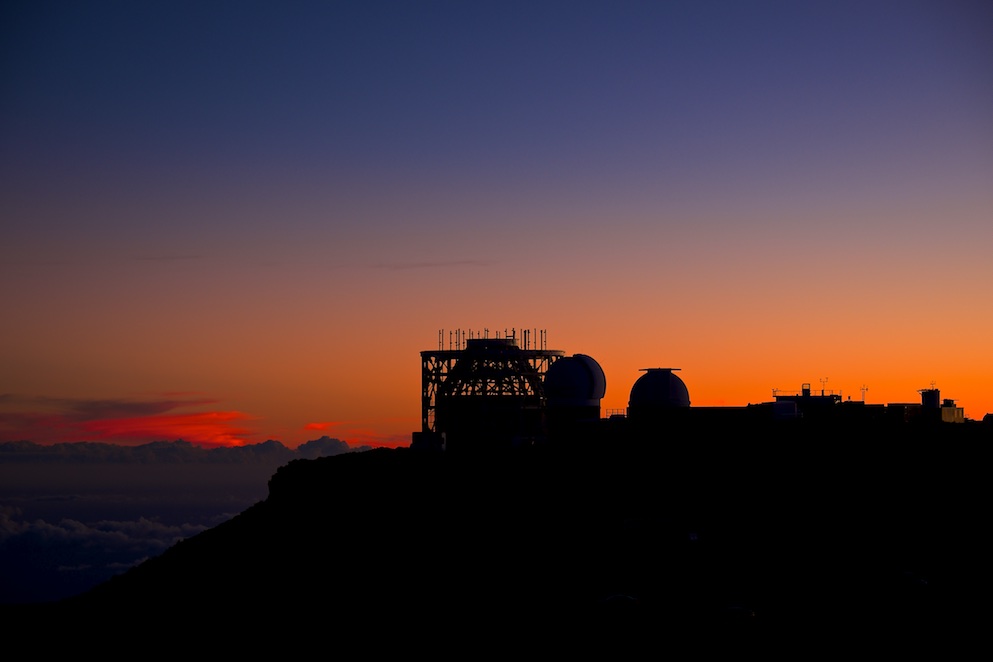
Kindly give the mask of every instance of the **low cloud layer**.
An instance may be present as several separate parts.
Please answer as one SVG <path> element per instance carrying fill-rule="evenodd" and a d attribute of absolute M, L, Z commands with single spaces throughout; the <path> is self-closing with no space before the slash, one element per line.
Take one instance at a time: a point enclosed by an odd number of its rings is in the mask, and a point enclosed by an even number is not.
<path fill-rule="evenodd" d="M 324 436 L 291 449 L 276 441 L 235 447 L 201 447 L 186 441 L 158 442 L 134 446 L 87 442 L 43 445 L 23 441 L 0 443 L 0 604 L 17 604 L 55 600 L 81 592 L 195 534 L 224 522 L 267 496 L 268 480 L 281 465 L 296 459 L 309 459 L 365 450 L 369 447 L 352 447 L 342 440 Z"/>
<path fill-rule="evenodd" d="M 81 592 L 150 557 L 160 554 L 180 540 L 210 528 L 210 522 L 171 524 L 143 517 L 128 521 L 100 520 L 90 523 L 67 518 L 54 522 L 38 519 L 24 522 L 22 510 L 7 506 L 0 508 L 0 601 L 7 604 L 54 600 Z"/>
<path fill-rule="evenodd" d="M 217 400 L 200 397 L 165 397 L 145 399 L 116 398 L 108 399 L 61 398 L 4 394 L 0 398 L 0 441 L 23 440 L 41 440 L 46 443 L 88 441 L 126 443 L 141 443 L 164 439 L 182 439 L 203 445 L 220 446 L 237 446 L 246 444 L 256 432 L 246 424 L 253 418 L 244 412 L 216 409 Z"/>

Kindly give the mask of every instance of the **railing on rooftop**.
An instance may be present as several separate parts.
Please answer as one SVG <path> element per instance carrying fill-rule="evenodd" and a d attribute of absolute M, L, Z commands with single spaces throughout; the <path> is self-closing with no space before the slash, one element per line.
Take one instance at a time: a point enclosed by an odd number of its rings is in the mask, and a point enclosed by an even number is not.
<path fill-rule="evenodd" d="M 806 395 L 812 397 L 817 397 L 822 396 L 826 397 L 831 396 L 836 396 L 841 397 L 842 393 L 841 390 L 815 389 L 789 391 L 778 389 L 773 389 L 773 397 L 780 397 L 784 396 L 789 397 L 800 397 Z"/>

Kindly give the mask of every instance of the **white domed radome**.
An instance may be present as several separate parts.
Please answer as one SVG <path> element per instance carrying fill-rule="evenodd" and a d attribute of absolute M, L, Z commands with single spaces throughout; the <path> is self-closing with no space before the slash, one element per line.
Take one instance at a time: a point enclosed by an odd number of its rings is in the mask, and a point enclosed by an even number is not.
<path fill-rule="evenodd" d="M 549 366 L 544 377 L 544 388 L 549 406 L 598 407 L 605 393 L 606 383 L 605 375 L 600 365 L 589 356 L 582 354 L 560 358 Z"/>
<path fill-rule="evenodd" d="M 691 406 L 688 390 L 683 381 L 673 373 L 677 368 L 646 368 L 644 374 L 636 381 L 631 390 L 629 408 L 637 409 L 641 408 L 653 410 L 683 408 Z"/>

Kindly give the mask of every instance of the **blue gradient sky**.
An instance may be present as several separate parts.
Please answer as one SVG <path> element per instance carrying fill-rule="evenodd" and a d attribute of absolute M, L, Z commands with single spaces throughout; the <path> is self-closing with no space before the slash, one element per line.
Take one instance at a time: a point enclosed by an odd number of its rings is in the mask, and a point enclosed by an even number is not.
<path fill-rule="evenodd" d="M 206 443 L 302 442 L 325 434 L 360 443 L 404 444 L 419 426 L 420 350 L 436 347 L 438 329 L 547 328 L 550 347 L 597 358 L 608 377 L 606 408 L 622 408 L 642 366 L 680 366 L 694 405 L 745 405 L 807 381 L 875 402 L 914 402 L 933 383 L 976 419 L 993 410 L 993 258 L 993 5 L 986 1 L 870 2 L 9 2 L 0 12 L 0 304 L 5 312 L 0 347 L 0 439 L 145 441 L 181 437 Z"/>

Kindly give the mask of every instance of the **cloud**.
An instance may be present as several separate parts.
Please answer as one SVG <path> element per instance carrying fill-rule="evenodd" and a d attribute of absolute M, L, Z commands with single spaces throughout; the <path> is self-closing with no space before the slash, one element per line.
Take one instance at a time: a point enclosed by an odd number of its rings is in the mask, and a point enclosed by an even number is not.
<path fill-rule="evenodd" d="M 164 262 L 181 261 L 190 261 L 203 259 L 203 256 L 199 254 L 181 254 L 159 253 L 149 253 L 135 256 L 135 259 L 141 261 L 160 261 Z"/>
<path fill-rule="evenodd" d="M 221 522 L 169 524 L 144 517 L 128 520 L 100 520 L 90 523 L 68 518 L 52 522 L 41 519 L 23 521 L 19 509 L 0 506 L 0 603 L 10 604 L 58 599 L 80 592 L 164 551 L 181 540 L 195 535 Z"/>
<path fill-rule="evenodd" d="M 101 419 L 146 416 L 161 414 L 181 407 L 213 405 L 217 400 L 205 399 L 188 399 L 148 400 L 144 401 L 123 399 L 84 400 L 63 400 L 52 400 L 57 405 L 73 413 L 80 420 L 91 421 Z"/>
<path fill-rule="evenodd" d="M 9 513 L 0 514 L 0 544 L 17 537 L 30 537 L 47 546 L 56 545 L 80 544 L 112 551 L 144 554 L 160 552 L 179 541 L 207 529 L 207 526 L 190 524 L 168 525 L 141 517 L 132 521 L 119 521 L 103 520 L 88 524 L 72 519 L 64 519 L 54 524 L 41 520 L 29 522 L 17 522 L 11 518 Z"/>
<path fill-rule="evenodd" d="M 467 267 L 486 267 L 491 266 L 495 262 L 484 260 L 441 260 L 437 261 L 403 262 L 403 261 L 379 263 L 372 266 L 377 269 L 396 270 L 435 269 L 441 269 Z"/>
<path fill-rule="evenodd" d="M 49 444 L 88 442 L 127 445 L 142 445 L 157 441 L 182 440 L 199 446 L 216 447 L 253 446 L 257 431 L 248 423 L 256 418 L 242 411 L 213 409 L 218 400 L 193 394 L 171 393 L 160 397 L 88 399 L 80 398 L 30 397 L 7 394 L 0 395 L 0 442 L 26 440 Z M 407 434 L 384 435 L 375 431 L 366 423 L 354 421 L 317 421 L 305 424 L 302 429 L 344 439 L 355 446 L 394 447 L 409 445 L 410 440 Z"/>
<path fill-rule="evenodd" d="M 408 434 L 397 435 L 399 434 L 384 435 L 356 421 L 336 421 L 332 422 L 321 422 L 309 423 L 304 426 L 304 430 L 311 430 L 333 432 L 336 437 L 346 439 L 351 443 L 362 446 L 373 447 L 396 447 L 409 445 L 410 439 Z"/>
<path fill-rule="evenodd" d="M 235 411 L 213 411 L 184 414 L 148 416 L 125 418 L 108 418 L 88 421 L 80 427 L 92 437 L 104 440 L 162 439 L 179 438 L 201 444 L 216 446 L 239 446 L 247 443 L 246 437 L 253 435 L 252 429 L 234 425 L 237 422 L 249 419 L 248 415 Z"/>
<path fill-rule="evenodd" d="M 301 457 L 311 459 L 321 457 L 331 456 L 355 450 L 365 450 L 365 448 L 353 448 L 347 443 L 338 439 L 324 436 L 319 439 L 312 440 L 300 445 L 296 450 L 297 454 Z"/>
<path fill-rule="evenodd" d="M 337 438 L 323 436 L 318 439 L 307 441 L 294 450 L 275 440 L 239 446 L 222 446 L 212 447 L 193 444 L 185 440 L 159 441 L 138 445 L 124 445 L 105 442 L 66 442 L 54 444 L 40 444 L 28 441 L 0 442 L 0 479 L 15 480 L 3 471 L 4 467 L 47 464 L 96 465 L 174 465 L 217 464 L 234 465 L 259 464 L 275 468 L 296 458 L 325 456 L 367 449 L 367 446 L 354 445 Z"/>
<path fill-rule="evenodd" d="M 310 431 L 321 431 L 329 429 L 340 424 L 340 422 L 315 422 L 304 425 L 303 429 Z"/>
<path fill-rule="evenodd" d="M 3 416 L 0 426 L 0 439 L 35 439 L 50 442 L 93 441 L 112 441 L 120 443 L 136 443 L 167 439 L 184 439 L 197 444 L 220 446 L 244 445 L 256 432 L 243 424 L 252 416 L 239 411 L 176 411 L 189 408 L 201 409 L 218 402 L 208 398 L 84 399 L 41 397 L 24 397 L 7 394 L 0 398 L 0 412 Z"/>
<path fill-rule="evenodd" d="M 293 450 L 274 440 L 256 444 L 211 447 L 178 441 L 130 445 L 96 442 L 41 444 L 25 441 L 0 443 L 0 604 L 47 601 L 77 594 L 146 559 L 160 554 L 173 544 L 227 520 L 266 497 L 269 480 L 281 466 L 295 459 L 312 459 L 368 449 L 323 435 Z"/>

